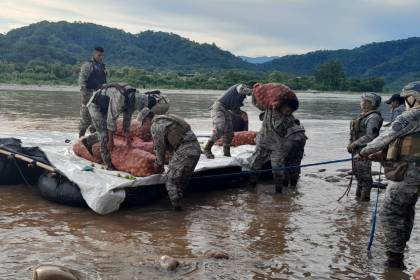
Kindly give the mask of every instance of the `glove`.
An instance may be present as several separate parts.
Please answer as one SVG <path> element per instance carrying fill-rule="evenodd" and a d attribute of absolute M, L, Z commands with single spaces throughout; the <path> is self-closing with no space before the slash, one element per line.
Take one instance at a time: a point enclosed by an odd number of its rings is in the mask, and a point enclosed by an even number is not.
<path fill-rule="evenodd" d="M 382 162 L 386 160 L 386 154 L 383 153 L 383 151 L 379 151 L 381 152 L 374 153 L 368 156 L 367 158 L 372 161 L 378 162 Z"/>
<path fill-rule="evenodd" d="M 347 146 L 347 150 L 349 153 L 353 153 L 357 147 L 357 144 L 353 143 L 352 143 Z"/>

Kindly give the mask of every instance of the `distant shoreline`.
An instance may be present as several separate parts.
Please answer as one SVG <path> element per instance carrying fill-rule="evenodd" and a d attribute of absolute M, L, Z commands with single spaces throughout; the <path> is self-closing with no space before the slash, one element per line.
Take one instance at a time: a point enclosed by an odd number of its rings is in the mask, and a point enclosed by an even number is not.
<path fill-rule="evenodd" d="M 5 91 L 5 90 L 24 91 L 61 91 L 76 92 L 80 91 L 78 86 L 60 85 L 51 85 L 45 84 L 47 85 L 29 84 L 12 84 L 0 83 L 0 90 Z"/>
<path fill-rule="evenodd" d="M 16 84 L 12 83 L 10 84 L 4 83 L 0 83 L 0 91 L 8 91 L 6 90 L 15 91 L 34 91 L 55 92 L 59 91 L 66 92 L 80 92 L 79 87 L 75 85 L 54 85 L 22 84 Z M 140 92 L 149 90 L 154 89 L 158 89 L 167 93 L 194 93 L 194 91 L 199 92 L 223 92 L 223 90 L 211 89 L 193 89 L 171 88 L 151 88 L 147 89 L 139 88 Z M 329 94 L 338 94 L 342 93 L 354 95 L 361 94 L 360 92 L 336 91 L 328 91 L 306 90 L 294 90 L 298 93 L 319 94 L 331 93 Z M 391 93 L 383 93 L 383 92 L 379 94 L 387 96 Z"/>

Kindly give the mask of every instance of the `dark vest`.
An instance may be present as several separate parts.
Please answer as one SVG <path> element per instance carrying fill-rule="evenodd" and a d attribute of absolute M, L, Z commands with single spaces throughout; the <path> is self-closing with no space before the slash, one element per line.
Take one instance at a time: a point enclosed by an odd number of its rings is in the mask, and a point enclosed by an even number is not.
<path fill-rule="evenodd" d="M 92 70 L 87 80 L 86 84 L 86 88 L 90 90 L 97 90 L 102 84 L 106 84 L 107 80 L 106 79 L 106 75 L 105 64 L 101 63 L 90 62 L 91 64 Z"/>
<path fill-rule="evenodd" d="M 351 141 L 353 142 L 365 135 L 366 131 L 362 127 L 362 121 L 372 114 L 378 114 L 381 118 L 381 114 L 379 111 L 373 110 L 359 116 L 351 121 L 350 129 Z M 382 125 L 382 121 L 379 126 L 379 130 Z"/>
<path fill-rule="evenodd" d="M 244 95 L 240 95 L 237 90 L 236 87 L 239 85 L 237 84 L 228 89 L 225 93 L 219 100 L 224 106 L 226 109 L 230 110 L 239 108 L 243 106 L 243 100 L 247 97 Z"/>
<path fill-rule="evenodd" d="M 110 84 L 104 85 L 101 89 L 101 90 L 96 92 L 92 102 L 100 107 L 100 111 L 104 114 L 107 114 L 108 111 L 110 98 L 105 94 L 107 89 L 111 87 L 113 87 L 117 89 L 125 98 L 125 100 L 124 104 L 123 111 L 130 111 L 128 110 L 134 111 L 134 108 L 135 90 L 128 91 L 125 87 L 117 83 L 112 83 L 114 84 Z"/>

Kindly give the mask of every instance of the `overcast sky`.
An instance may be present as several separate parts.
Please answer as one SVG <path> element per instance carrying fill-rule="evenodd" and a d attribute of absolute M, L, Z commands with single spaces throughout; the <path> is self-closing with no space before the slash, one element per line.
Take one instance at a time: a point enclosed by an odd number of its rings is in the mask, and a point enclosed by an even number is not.
<path fill-rule="evenodd" d="M 420 35 L 420 0 L 242 0 L 100 0 L 0 0 L 0 32 L 5 33 L 11 29 L 43 20 L 56 21 L 60 20 L 89 22 L 119 28 L 132 33 L 136 33 L 146 30 L 158 30 L 175 33 L 201 43 L 205 42 L 212 43 L 237 55 L 259 56 L 272 55 L 299 54 L 314 50 L 326 49 L 352 48 L 366 43 L 406 38 Z"/>

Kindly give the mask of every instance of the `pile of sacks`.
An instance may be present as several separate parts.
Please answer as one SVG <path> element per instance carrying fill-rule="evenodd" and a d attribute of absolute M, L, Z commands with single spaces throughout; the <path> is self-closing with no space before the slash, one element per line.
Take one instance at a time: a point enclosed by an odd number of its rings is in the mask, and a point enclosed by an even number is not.
<path fill-rule="evenodd" d="M 155 158 L 154 154 L 153 143 L 151 140 L 150 127 L 147 128 L 143 127 L 140 131 L 140 126 L 138 122 L 134 121 L 131 123 L 130 136 L 132 140 L 131 147 L 128 148 L 122 128 L 122 122 L 120 119 L 117 123 L 117 130 L 114 136 L 114 145 L 111 154 L 112 163 L 117 170 L 127 172 L 137 177 L 145 177 L 154 174 L 154 166 Z M 92 156 L 80 140 L 80 139 L 73 145 L 73 150 L 75 154 L 87 160 L 97 163 L 102 163 L 100 152 L 100 147 L 99 142 L 92 147 L 93 154 Z"/>
<path fill-rule="evenodd" d="M 256 143 L 255 139 L 256 139 L 257 132 L 253 131 L 241 131 L 239 132 L 234 132 L 234 136 L 232 140 L 231 146 L 236 147 L 242 145 L 255 145 Z M 222 139 L 220 139 L 215 143 L 220 146 L 224 144 L 223 143 Z"/>
<path fill-rule="evenodd" d="M 253 96 L 255 97 L 256 105 L 261 108 L 270 109 L 277 108 L 281 106 L 283 100 L 297 100 L 297 96 L 295 94 L 290 88 L 285 85 L 278 83 L 268 83 L 266 84 L 256 83 L 253 88 Z"/>

